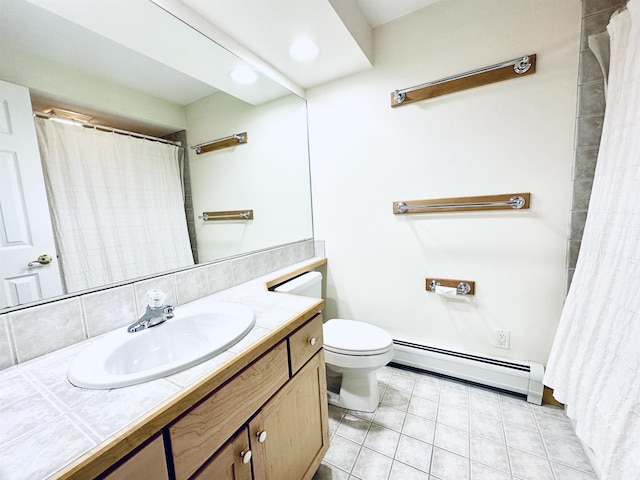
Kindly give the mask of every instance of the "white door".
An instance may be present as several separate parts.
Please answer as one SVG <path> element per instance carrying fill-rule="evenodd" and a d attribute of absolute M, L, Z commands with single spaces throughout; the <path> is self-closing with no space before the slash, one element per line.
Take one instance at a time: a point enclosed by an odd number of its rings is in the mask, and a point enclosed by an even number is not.
<path fill-rule="evenodd" d="M 22 304 L 58 295 L 63 293 L 45 187 L 28 89 L 18 85 L 0 81 L 0 276 L 2 280 L 0 291 L 0 308 Z M 48 264 L 46 255 L 52 259 Z"/>

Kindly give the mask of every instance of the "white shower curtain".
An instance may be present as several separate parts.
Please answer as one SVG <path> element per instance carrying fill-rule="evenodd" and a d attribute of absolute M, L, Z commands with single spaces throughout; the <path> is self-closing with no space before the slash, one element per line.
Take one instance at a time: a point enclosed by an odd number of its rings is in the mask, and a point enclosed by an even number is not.
<path fill-rule="evenodd" d="M 586 224 L 578 262 L 549 359 L 544 383 L 553 388 L 556 398 L 567 406 L 567 413 L 574 422 L 577 434 L 592 451 L 592 459 L 603 480 L 640 479 L 640 0 L 631 0 L 626 9 L 612 19 L 608 27 L 611 38 L 611 60 L 604 127 Z"/>
<path fill-rule="evenodd" d="M 183 202 L 177 146 L 36 118 L 36 127 L 64 283 L 68 293 L 156 273 L 193 264 Z"/>

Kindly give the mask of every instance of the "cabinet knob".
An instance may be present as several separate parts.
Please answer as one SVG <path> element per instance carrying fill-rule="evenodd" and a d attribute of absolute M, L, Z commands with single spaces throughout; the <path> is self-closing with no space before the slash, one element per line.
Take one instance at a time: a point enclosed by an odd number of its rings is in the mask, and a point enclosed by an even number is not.
<path fill-rule="evenodd" d="M 262 443 L 266 440 L 267 436 L 267 432 L 265 430 L 261 430 L 263 431 L 257 432 L 256 436 L 257 436 L 259 442 Z"/>
<path fill-rule="evenodd" d="M 315 345 L 317 341 L 316 337 L 311 337 L 308 341 L 308 343 L 312 346 L 314 346 Z"/>
<path fill-rule="evenodd" d="M 248 464 L 251 460 L 252 456 L 252 454 L 251 450 L 246 450 L 248 451 L 244 451 L 240 452 L 240 455 L 244 464 Z"/>

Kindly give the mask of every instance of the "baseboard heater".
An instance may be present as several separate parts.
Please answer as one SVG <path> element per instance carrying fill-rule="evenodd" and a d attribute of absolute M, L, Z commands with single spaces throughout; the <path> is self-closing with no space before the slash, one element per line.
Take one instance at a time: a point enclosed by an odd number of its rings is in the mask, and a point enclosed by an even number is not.
<path fill-rule="evenodd" d="M 466 353 L 423 345 L 399 339 L 394 339 L 394 356 L 393 363 L 468 381 L 520 394 L 526 395 L 527 401 L 538 405 L 542 403 L 544 367 L 540 364 L 535 362 L 513 361 Z"/>

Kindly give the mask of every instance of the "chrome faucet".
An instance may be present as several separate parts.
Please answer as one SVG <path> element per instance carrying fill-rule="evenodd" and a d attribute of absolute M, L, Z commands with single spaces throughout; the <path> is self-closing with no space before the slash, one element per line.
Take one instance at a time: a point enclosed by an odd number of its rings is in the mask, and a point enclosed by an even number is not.
<path fill-rule="evenodd" d="M 145 313 L 136 321 L 126 329 L 131 333 L 136 332 L 158 325 L 173 317 L 174 315 L 172 306 L 164 305 L 163 303 L 166 296 L 162 291 L 154 289 L 147 292 L 146 297 L 148 304 Z"/>

